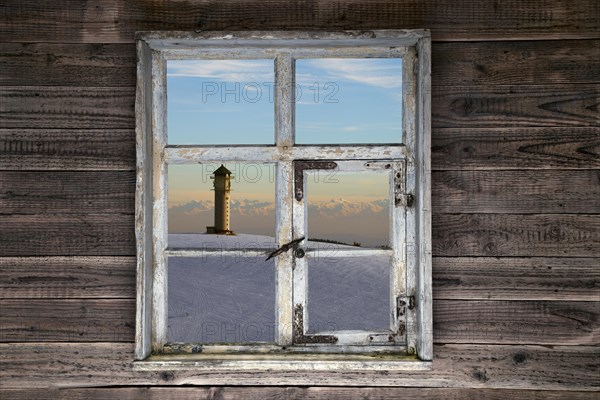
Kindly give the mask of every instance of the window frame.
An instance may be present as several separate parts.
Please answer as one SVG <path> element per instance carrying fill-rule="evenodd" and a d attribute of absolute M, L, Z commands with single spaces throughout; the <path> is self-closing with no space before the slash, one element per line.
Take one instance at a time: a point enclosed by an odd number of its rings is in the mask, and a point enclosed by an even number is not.
<path fill-rule="evenodd" d="M 137 296 L 135 366 L 140 369 L 190 368 L 279 369 L 388 369 L 414 370 L 431 369 L 432 355 L 430 161 L 430 35 L 426 30 L 384 30 L 380 31 L 308 32 L 282 31 L 260 32 L 138 32 L 136 43 L 138 56 L 136 106 L 137 178 L 136 185 Z M 253 346 L 202 346 L 202 353 L 193 352 L 193 346 L 180 346 L 177 351 L 187 351 L 193 354 L 166 354 L 175 348 L 167 346 L 167 256 L 195 255 L 193 250 L 167 249 L 167 165 L 203 162 L 239 161 L 276 162 L 276 245 L 288 244 L 301 232 L 304 202 L 295 200 L 294 163 L 303 160 L 338 161 L 342 164 L 358 160 L 388 160 L 401 163 L 404 187 L 394 194 L 396 203 L 405 209 L 405 232 L 393 240 L 405 240 L 401 250 L 392 245 L 394 257 L 400 257 L 406 277 L 400 288 L 394 283 L 392 292 L 398 294 L 397 313 L 403 315 L 406 339 L 403 353 L 374 354 L 387 346 L 343 346 L 345 351 L 334 355 L 328 345 L 293 345 L 297 323 L 296 300 L 292 300 L 301 290 L 298 277 L 305 269 L 293 272 L 294 258 L 290 251 L 276 257 L 276 293 L 277 303 L 275 345 Z M 287 100 L 295 84 L 294 59 L 325 57 L 348 58 L 401 57 L 403 61 L 403 139 L 400 144 L 294 145 L 294 102 Z M 166 135 L 166 61 L 185 59 L 257 59 L 274 58 L 275 78 L 275 141 L 273 145 L 168 145 Z M 317 360 L 312 353 L 321 353 Z"/>

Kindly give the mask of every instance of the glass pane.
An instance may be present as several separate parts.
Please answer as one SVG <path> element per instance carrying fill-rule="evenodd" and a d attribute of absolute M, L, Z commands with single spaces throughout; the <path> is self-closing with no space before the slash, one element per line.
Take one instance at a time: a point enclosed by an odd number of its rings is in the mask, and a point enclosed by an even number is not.
<path fill-rule="evenodd" d="M 296 143 L 304 144 L 387 143 L 402 143 L 402 60 L 398 58 L 362 59 L 330 59 L 304 59 L 296 61 Z"/>
<path fill-rule="evenodd" d="M 308 259 L 308 305 L 309 333 L 316 333 L 325 331 L 348 330 L 383 331 L 390 329 L 390 260 L 388 256 L 362 256 L 358 257 L 315 257 Z"/>
<path fill-rule="evenodd" d="M 273 97 L 274 67 L 273 60 L 175 60 L 167 62 L 168 144 L 274 144 L 274 105 Z"/>
<path fill-rule="evenodd" d="M 204 256 L 206 257 L 170 257 L 168 261 L 168 342 L 206 343 L 237 343 L 274 342 L 275 312 L 275 260 L 265 261 L 265 257 Z"/>
<path fill-rule="evenodd" d="M 367 248 L 389 248 L 389 173 L 366 172 L 362 173 L 344 173 L 321 170 L 307 173 L 307 189 L 308 219 L 307 230 L 308 238 L 313 241 L 346 245 Z"/>
<path fill-rule="evenodd" d="M 275 233 L 275 163 L 248 163 L 232 162 L 222 164 L 218 163 L 214 164 L 209 163 L 188 165 L 168 165 L 168 221 L 169 247 L 189 247 L 196 248 L 221 246 L 228 249 L 266 247 L 273 246 Z"/>

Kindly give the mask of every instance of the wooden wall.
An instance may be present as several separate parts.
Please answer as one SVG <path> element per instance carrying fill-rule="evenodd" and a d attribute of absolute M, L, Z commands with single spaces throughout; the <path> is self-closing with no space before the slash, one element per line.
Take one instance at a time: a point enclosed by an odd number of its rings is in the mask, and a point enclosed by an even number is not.
<path fill-rule="evenodd" d="M 600 3 L 596 0 L 407 0 L 307 0 L 290 3 L 284 0 L 186 0 L 4 0 L 0 7 L 0 395 L 4 399 L 36 398 L 157 399 L 243 398 L 247 399 L 385 397 L 471 399 L 595 399 L 600 386 L 600 116 Z M 429 28 L 433 39 L 433 145 L 432 149 L 435 355 L 433 371 L 418 373 L 255 373 L 133 372 L 135 249 L 134 226 L 135 154 L 134 150 L 135 30 L 382 29 L 387 28 Z M 171 385 L 212 385 L 171 389 Z"/>

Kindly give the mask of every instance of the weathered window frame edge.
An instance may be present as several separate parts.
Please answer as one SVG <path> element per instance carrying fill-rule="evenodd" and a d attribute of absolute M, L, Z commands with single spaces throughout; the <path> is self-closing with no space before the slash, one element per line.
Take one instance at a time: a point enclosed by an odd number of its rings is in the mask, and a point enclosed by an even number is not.
<path fill-rule="evenodd" d="M 134 368 L 142 370 L 167 369 L 224 369 L 228 370 L 286 368 L 282 364 L 288 365 L 291 370 L 369 369 L 378 370 L 429 370 L 433 356 L 432 323 L 431 247 L 430 150 L 431 133 L 430 110 L 431 106 L 430 63 L 431 42 L 429 32 L 424 30 L 385 30 L 379 31 L 311 32 L 287 31 L 243 32 L 229 33 L 217 32 L 143 32 L 136 34 L 138 55 L 136 101 L 136 156 L 137 160 L 136 203 L 137 274 L 135 356 Z M 177 58 L 177 48 L 196 48 L 205 55 L 206 47 L 221 50 L 215 44 L 220 39 L 232 44 L 287 47 L 299 44 L 320 48 L 329 40 L 346 48 L 345 54 L 353 55 L 352 47 L 358 44 L 364 46 L 367 39 L 376 39 L 379 46 L 414 46 L 416 50 L 415 63 L 416 86 L 415 105 L 416 112 L 414 136 L 405 137 L 405 145 L 413 150 L 414 157 L 407 158 L 407 191 L 413 189 L 415 194 L 415 242 L 421 244 L 413 253 L 415 299 L 418 305 L 415 324 L 417 332 L 415 344 L 417 356 L 396 356 L 395 360 L 390 359 L 382 360 L 380 355 L 337 354 L 331 361 L 311 359 L 315 354 L 287 354 L 285 359 L 278 360 L 276 354 L 221 354 L 217 357 L 199 354 L 174 358 L 171 354 L 152 355 L 152 311 L 161 301 L 154 296 L 152 289 L 156 279 L 153 261 L 165 255 L 153 253 L 153 238 L 152 221 L 156 220 L 157 211 L 152 193 L 166 185 L 157 175 L 152 174 L 157 159 L 163 161 L 167 156 L 163 150 L 155 154 L 157 148 L 164 148 L 166 144 L 151 133 L 164 127 L 165 104 L 155 104 L 154 95 L 164 90 L 165 75 L 164 64 L 155 61 L 168 53 L 170 58 Z M 217 58 L 224 57 L 218 50 Z M 153 154 L 150 160 L 145 154 Z"/>

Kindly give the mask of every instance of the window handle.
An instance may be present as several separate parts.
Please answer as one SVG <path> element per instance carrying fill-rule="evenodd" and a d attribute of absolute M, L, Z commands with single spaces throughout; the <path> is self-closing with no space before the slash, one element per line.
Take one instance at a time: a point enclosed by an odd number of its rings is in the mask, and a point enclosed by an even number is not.
<path fill-rule="evenodd" d="M 282 253 L 286 252 L 291 248 L 296 247 L 299 243 L 305 239 L 305 237 L 301 237 L 303 238 L 296 239 L 288 243 L 283 245 L 274 251 L 269 254 L 265 261 L 266 261 Z"/>

